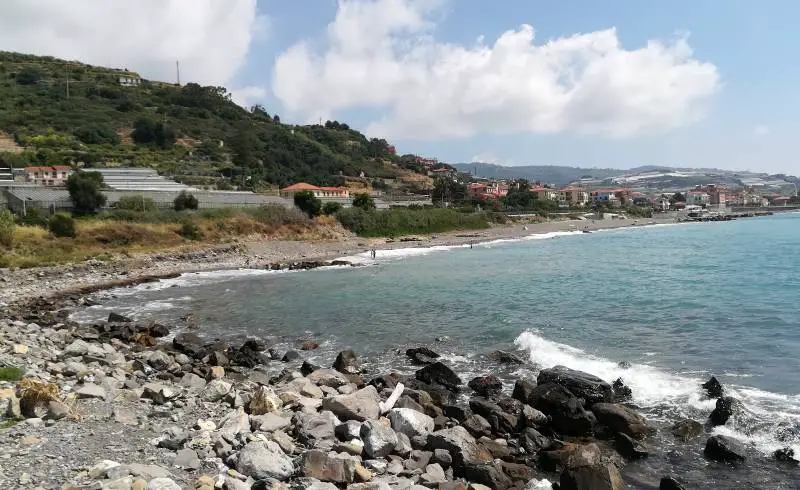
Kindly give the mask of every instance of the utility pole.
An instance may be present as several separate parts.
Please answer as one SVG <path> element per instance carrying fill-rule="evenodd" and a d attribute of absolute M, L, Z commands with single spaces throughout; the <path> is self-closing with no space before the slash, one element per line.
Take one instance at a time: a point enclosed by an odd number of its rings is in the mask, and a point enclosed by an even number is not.
<path fill-rule="evenodd" d="M 177 85 L 179 86 L 181 85 L 180 78 L 180 73 L 179 60 L 176 60 L 176 67 Z"/>

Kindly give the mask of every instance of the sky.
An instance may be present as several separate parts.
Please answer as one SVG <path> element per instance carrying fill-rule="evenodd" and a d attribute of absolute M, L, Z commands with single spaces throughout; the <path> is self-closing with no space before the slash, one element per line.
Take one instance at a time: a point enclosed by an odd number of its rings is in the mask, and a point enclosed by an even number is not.
<path fill-rule="evenodd" d="M 795 25 L 800 15 L 800 3 L 788 0 L 679 0 L 654 2 L 635 0 L 282 0 L 138 0 L 132 3 L 103 0 L 3 0 L 0 4 L 0 50 L 55 56 L 137 71 L 145 78 L 175 82 L 175 61 L 180 61 L 181 81 L 226 86 L 241 106 L 260 104 L 286 122 L 303 124 L 331 119 L 345 122 L 373 137 L 387 138 L 402 153 L 415 153 L 451 163 L 478 161 L 508 165 L 561 165 L 626 168 L 643 165 L 705 167 L 800 174 L 800 121 L 794 117 L 800 107 L 800 64 L 794 62 L 800 34 Z"/>

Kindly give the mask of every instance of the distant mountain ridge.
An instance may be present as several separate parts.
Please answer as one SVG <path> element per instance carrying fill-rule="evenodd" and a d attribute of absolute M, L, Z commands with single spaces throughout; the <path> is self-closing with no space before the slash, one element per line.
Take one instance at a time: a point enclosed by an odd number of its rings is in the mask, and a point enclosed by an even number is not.
<path fill-rule="evenodd" d="M 731 187 L 758 186 L 778 190 L 800 185 L 798 177 L 781 174 L 772 175 L 747 171 L 736 171 L 708 168 L 677 168 L 651 165 L 647 165 L 625 170 L 608 168 L 589 168 L 562 166 L 506 166 L 484 163 L 462 163 L 453 165 L 458 171 L 472 174 L 478 177 L 494 179 L 527 179 L 557 186 L 564 186 L 574 182 L 581 181 L 590 185 L 617 185 L 629 187 L 672 190 L 686 189 L 697 185 L 720 184 Z"/>

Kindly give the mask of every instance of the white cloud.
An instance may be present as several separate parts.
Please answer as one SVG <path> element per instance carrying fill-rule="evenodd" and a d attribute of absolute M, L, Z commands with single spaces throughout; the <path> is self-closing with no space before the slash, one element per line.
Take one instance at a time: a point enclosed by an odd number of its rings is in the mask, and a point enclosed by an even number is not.
<path fill-rule="evenodd" d="M 470 162 L 496 164 L 503 164 L 500 158 L 490 152 L 485 152 L 473 156 Z"/>
<path fill-rule="evenodd" d="M 192 81 L 205 84 L 228 84 L 245 59 L 253 36 L 260 33 L 265 22 L 257 15 L 256 0 L 139 0 L 126 2 L 103 0 L 4 0 L 0 5 L 0 49 L 72 59 L 105 66 L 131 69 L 148 78 L 174 82 L 176 75 L 175 60 L 180 60 L 181 82 Z"/>
<path fill-rule="evenodd" d="M 369 125 L 369 133 L 394 138 L 422 138 L 465 137 L 480 133 L 554 133 L 570 131 L 605 134 L 616 137 L 666 130 L 688 124 L 703 116 L 703 103 L 721 87 L 716 66 L 692 58 L 692 51 L 685 36 L 667 42 L 651 41 L 640 49 L 623 49 L 614 28 L 534 43 L 535 30 L 527 24 L 501 34 L 493 44 L 485 44 L 481 36 L 472 47 L 439 42 L 432 35 L 436 26 L 430 20 L 442 2 L 435 0 L 340 0 L 336 18 L 328 27 L 323 50 L 316 50 L 310 40 L 295 44 L 276 59 L 273 87 L 276 96 L 298 117 L 325 118 L 340 110 L 362 107 L 384 109 L 385 116 Z"/>
<path fill-rule="evenodd" d="M 764 136 L 769 134 L 770 133 L 770 129 L 768 126 L 764 125 L 758 125 L 754 127 L 753 132 L 756 136 Z"/>
<path fill-rule="evenodd" d="M 266 89 L 256 86 L 247 86 L 242 88 L 232 90 L 231 93 L 232 100 L 237 104 L 243 107 L 248 108 L 264 100 L 267 94 Z"/>

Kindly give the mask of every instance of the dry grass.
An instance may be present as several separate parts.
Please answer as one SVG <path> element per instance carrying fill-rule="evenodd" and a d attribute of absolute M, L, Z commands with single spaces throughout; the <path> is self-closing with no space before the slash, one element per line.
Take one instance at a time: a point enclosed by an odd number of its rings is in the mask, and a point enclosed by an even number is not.
<path fill-rule="evenodd" d="M 94 258 L 106 260 L 114 256 L 141 253 L 196 249 L 205 246 L 227 243 L 238 238 L 254 239 L 305 240 L 328 240 L 342 237 L 343 230 L 333 217 L 320 217 L 311 221 L 293 210 L 266 207 L 250 210 L 220 210 L 216 213 L 197 213 L 193 215 L 175 215 L 170 217 L 148 220 L 146 214 L 141 221 L 114 219 L 84 219 L 76 221 L 76 238 L 61 238 L 53 236 L 44 228 L 32 226 L 16 226 L 13 247 L 9 250 L 0 248 L 0 267 L 28 268 L 78 262 Z M 198 240 L 190 240 L 181 235 L 182 222 L 188 218 L 197 225 L 200 235 Z"/>
<path fill-rule="evenodd" d="M 79 420 L 81 417 L 78 407 L 77 402 L 74 398 L 68 398 L 62 395 L 57 384 L 42 382 L 26 378 L 21 380 L 17 386 L 17 395 L 20 400 L 20 405 L 32 410 L 36 407 L 46 407 L 49 402 L 54 401 L 60 402 L 67 406 L 69 413 L 68 417 L 73 420 Z"/>

